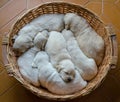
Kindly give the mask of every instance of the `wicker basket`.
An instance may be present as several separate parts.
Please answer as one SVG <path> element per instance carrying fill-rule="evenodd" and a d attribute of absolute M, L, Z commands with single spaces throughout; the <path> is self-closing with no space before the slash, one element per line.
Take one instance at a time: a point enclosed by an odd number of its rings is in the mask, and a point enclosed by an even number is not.
<path fill-rule="evenodd" d="M 102 21 L 93 13 L 86 9 L 78 5 L 66 3 L 64 2 L 52 2 L 54 3 L 49 3 L 43 4 L 31 10 L 18 19 L 16 23 L 14 24 L 8 37 L 4 37 L 3 41 L 3 45 L 4 49 L 6 45 L 7 57 L 8 63 L 9 64 L 5 64 L 5 66 L 8 72 L 8 74 L 16 78 L 19 82 L 23 84 L 23 86 L 30 90 L 30 91 L 38 96 L 53 100 L 57 100 L 62 101 L 79 97 L 83 96 L 89 93 L 101 84 L 103 80 L 107 74 L 110 68 L 114 68 L 116 66 L 117 58 L 117 49 L 116 36 L 112 30 L 108 28 L 110 28 L 111 27 L 106 27 Z M 39 88 L 33 86 L 23 79 L 19 71 L 19 69 L 16 61 L 17 57 L 16 59 L 14 52 L 12 50 L 12 44 L 13 46 L 12 37 L 16 34 L 17 34 L 20 29 L 25 25 L 35 18 L 43 14 L 50 14 L 57 13 L 64 14 L 69 12 L 74 13 L 76 13 L 85 18 L 91 26 L 104 40 L 105 42 L 105 55 L 102 63 L 99 67 L 99 70 L 97 76 L 91 81 L 88 84 L 83 90 L 75 93 L 71 95 L 59 95 L 53 94 L 46 90 L 41 87 Z"/>

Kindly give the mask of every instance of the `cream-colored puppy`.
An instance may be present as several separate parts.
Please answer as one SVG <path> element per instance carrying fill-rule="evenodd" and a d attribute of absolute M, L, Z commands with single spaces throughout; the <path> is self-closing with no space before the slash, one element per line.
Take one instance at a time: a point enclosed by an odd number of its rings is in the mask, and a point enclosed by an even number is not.
<path fill-rule="evenodd" d="M 85 54 L 86 55 L 90 58 L 92 58 L 97 62 L 95 63 L 99 66 L 101 63 L 103 59 L 104 55 L 104 39 L 103 41 L 102 37 L 99 36 L 93 29 L 89 27 L 90 28 L 85 29 L 84 32 L 80 33 L 82 32 L 79 32 L 77 37 L 76 38 L 79 45 L 81 49 Z"/>
<path fill-rule="evenodd" d="M 21 74 L 24 79 L 35 86 L 40 86 L 38 75 L 39 73 L 38 68 L 32 68 L 31 62 L 32 63 L 34 58 L 36 54 L 36 52 L 37 54 L 39 50 L 37 48 L 33 47 L 34 48 L 31 48 L 19 57 L 17 61 L 19 68 Z"/>
<path fill-rule="evenodd" d="M 61 75 L 64 81 L 71 80 L 73 80 L 74 79 L 75 67 L 71 60 L 71 57 L 68 52 L 66 48 L 66 42 L 64 38 L 61 34 L 61 33 L 55 31 L 51 31 L 53 32 L 50 32 L 50 35 L 47 42 L 45 47 L 45 51 L 47 52 L 50 57 L 50 60 L 53 65 L 57 70 L 58 68 L 58 73 L 59 71 L 62 75 Z M 64 73 L 64 77 L 63 74 L 63 72 Z"/>
<path fill-rule="evenodd" d="M 68 13 L 64 16 L 65 28 L 66 29 L 70 29 L 73 33 L 77 34 L 75 33 L 85 31 L 83 30 L 87 28 L 88 26 L 89 28 L 89 25 L 86 20 L 82 17 L 77 15 L 77 14 L 72 13 Z"/>
<path fill-rule="evenodd" d="M 79 46 L 73 34 L 70 30 L 64 30 L 63 29 L 62 34 L 66 40 L 67 42 L 67 49 L 69 53 L 71 56 L 72 60 L 76 66 L 79 71 L 81 75 L 84 80 L 88 80 L 88 81 L 95 77 L 95 76 L 97 73 L 97 68 L 96 64 L 94 60 L 89 58 L 83 53 L 79 47 Z"/>
<path fill-rule="evenodd" d="M 44 50 L 46 42 L 47 42 L 48 35 L 48 31 L 47 30 L 43 30 L 45 31 L 40 32 L 35 36 L 34 41 L 33 41 L 35 46 L 40 49 L 43 50 Z"/>
<path fill-rule="evenodd" d="M 37 28 L 39 28 L 39 31 L 47 30 L 50 31 L 58 31 L 59 32 L 63 30 L 64 28 L 64 20 L 63 22 L 64 15 L 62 14 L 43 14 L 45 15 L 40 15 L 42 16 L 38 17 L 31 22 L 29 23 L 35 26 Z"/>
<path fill-rule="evenodd" d="M 28 24 L 22 28 L 18 33 L 18 36 L 17 36 L 13 45 L 13 49 L 17 52 L 23 53 L 24 52 L 28 49 L 33 46 L 33 40 L 35 36 L 37 33 L 37 29 L 33 26 L 29 24 Z"/>
<path fill-rule="evenodd" d="M 103 59 L 104 53 L 104 42 L 102 38 L 102 37 L 99 36 L 91 27 L 85 19 L 80 16 L 77 15 L 73 13 L 67 13 L 64 18 L 65 26 L 66 30 L 67 29 L 69 28 L 74 34 L 76 38 L 81 49 L 85 54 L 86 55 L 91 58 L 93 58 L 96 62 L 98 66 L 100 65 Z"/>
<path fill-rule="evenodd" d="M 56 94 L 60 94 L 62 95 L 67 94 L 71 94 L 83 89 L 87 84 L 87 82 L 82 79 L 80 75 L 79 75 L 77 71 L 75 71 L 75 77 L 73 81 L 72 79 L 72 81 L 68 83 L 64 82 L 55 68 L 54 69 L 52 65 L 49 61 L 49 58 L 46 52 L 45 51 L 42 51 L 38 52 L 34 60 L 35 63 L 39 70 L 39 79 L 41 86 L 45 87 L 46 88 L 51 92 Z"/>

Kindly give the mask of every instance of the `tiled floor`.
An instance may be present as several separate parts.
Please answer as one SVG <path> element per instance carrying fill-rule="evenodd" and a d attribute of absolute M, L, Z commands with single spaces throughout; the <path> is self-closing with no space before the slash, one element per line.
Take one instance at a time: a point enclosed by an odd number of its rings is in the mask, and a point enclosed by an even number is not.
<path fill-rule="evenodd" d="M 79 4 L 89 9 L 95 13 L 104 21 L 106 25 L 108 24 L 112 24 L 114 28 L 117 35 L 118 41 L 118 45 L 119 53 L 120 55 L 120 0 L 60 0 L 63 1 L 70 2 L 74 3 Z M 31 93 L 27 90 L 17 81 L 13 78 L 8 76 L 3 64 L 2 58 L 2 54 L 0 52 L 0 102 L 50 102 L 50 101 L 43 99 L 39 98 Z M 16 21 L 17 17 L 21 15 L 29 9 L 36 6 L 46 2 L 57 1 L 61 1 L 59 0 L 0 0 L 0 44 L 1 44 L 1 40 L 3 35 L 8 33 L 13 23 Z M 118 60 L 118 64 L 116 69 L 110 71 L 106 79 L 101 86 L 94 91 L 90 94 L 82 98 L 78 98 L 70 101 L 68 102 L 120 102 L 120 57 Z M 1 50 L 1 45 L 0 47 Z"/>

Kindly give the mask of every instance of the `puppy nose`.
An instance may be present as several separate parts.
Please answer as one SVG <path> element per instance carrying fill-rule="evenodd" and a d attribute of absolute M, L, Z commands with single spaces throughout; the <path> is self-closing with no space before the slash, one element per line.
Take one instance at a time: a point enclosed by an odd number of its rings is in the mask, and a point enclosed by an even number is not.
<path fill-rule="evenodd" d="M 67 82 L 71 82 L 72 80 L 73 79 L 69 77 L 67 80 Z"/>

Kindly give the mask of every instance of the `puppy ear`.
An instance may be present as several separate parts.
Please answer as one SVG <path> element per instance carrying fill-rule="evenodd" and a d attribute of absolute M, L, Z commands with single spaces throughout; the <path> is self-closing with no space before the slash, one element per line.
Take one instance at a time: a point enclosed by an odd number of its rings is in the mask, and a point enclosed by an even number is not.
<path fill-rule="evenodd" d="M 56 65 L 55 67 L 58 72 L 59 72 L 63 69 L 62 68 L 60 65 Z"/>

